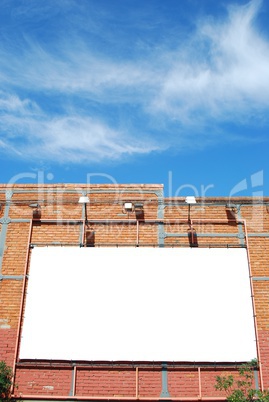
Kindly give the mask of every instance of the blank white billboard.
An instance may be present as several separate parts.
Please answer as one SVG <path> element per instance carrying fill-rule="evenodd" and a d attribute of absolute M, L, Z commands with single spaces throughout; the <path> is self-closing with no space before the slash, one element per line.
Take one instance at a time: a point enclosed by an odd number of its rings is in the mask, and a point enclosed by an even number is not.
<path fill-rule="evenodd" d="M 134 361 L 245 361 L 256 357 L 256 349 L 253 314 L 251 299 L 246 249 L 202 248 L 87 248 L 65 247 L 37 247 L 32 250 L 25 314 L 20 349 L 20 359 L 102 360 L 113 361 L 121 360 Z"/>

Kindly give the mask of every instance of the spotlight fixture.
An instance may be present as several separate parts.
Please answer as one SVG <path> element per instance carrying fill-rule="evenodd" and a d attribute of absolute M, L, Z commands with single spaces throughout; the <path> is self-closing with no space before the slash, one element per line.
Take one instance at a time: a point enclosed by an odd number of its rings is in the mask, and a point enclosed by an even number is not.
<path fill-rule="evenodd" d="M 196 204 L 197 202 L 196 203 L 196 198 L 193 196 L 188 196 L 185 198 L 185 202 L 188 204 Z"/>
<path fill-rule="evenodd" d="M 191 205 L 196 204 L 196 200 L 194 196 L 187 196 L 185 199 L 185 201 L 188 205 L 188 219 L 189 223 L 191 221 L 190 214 L 190 209 Z"/>
<path fill-rule="evenodd" d="M 87 196 L 80 196 L 78 203 L 85 204 L 89 203 L 90 201 L 89 202 L 89 197 Z"/>
<path fill-rule="evenodd" d="M 83 217 L 85 220 L 85 224 L 88 225 L 88 220 L 87 209 L 87 205 L 90 201 L 88 196 L 85 195 L 85 193 L 81 196 L 80 197 L 78 201 L 79 204 L 82 204 L 83 213 L 84 217 Z"/>
<path fill-rule="evenodd" d="M 41 216 L 41 208 L 39 204 L 37 203 L 31 203 L 30 202 L 29 207 L 33 209 L 33 219 L 38 220 L 40 220 Z"/>
<path fill-rule="evenodd" d="M 237 213 L 239 212 L 238 207 L 236 204 L 229 203 L 225 205 L 226 210 L 226 214 L 229 222 L 230 221 L 235 221 L 237 218 Z"/>
<path fill-rule="evenodd" d="M 135 210 L 139 210 L 143 209 L 144 204 L 141 202 L 135 202 L 134 204 L 134 208 Z"/>
<path fill-rule="evenodd" d="M 30 202 L 29 207 L 35 209 L 40 207 L 41 206 L 37 203 L 31 203 Z"/>
<path fill-rule="evenodd" d="M 124 205 L 124 210 L 127 212 L 132 212 L 133 210 L 133 203 L 131 202 L 125 202 Z"/>
<path fill-rule="evenodd" d="M 238 211 L 238 206 L 235 204 L 229 203 L 227 204 L 226 205 L 226 210 L 230 210 L 235 213 L 239 212 Z"/>

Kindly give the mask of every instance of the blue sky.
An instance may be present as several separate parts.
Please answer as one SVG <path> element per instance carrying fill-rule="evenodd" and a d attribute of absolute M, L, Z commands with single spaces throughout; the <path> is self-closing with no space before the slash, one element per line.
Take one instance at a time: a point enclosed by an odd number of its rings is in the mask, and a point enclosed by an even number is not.
<path fill-rule="evenodd" d="M 160 183 L 165 185 L 165 194 L 171 196 L 222 196 L 269 195 L 268 137 L 269 119 L 269 2 L 265 0 L 117 0 L 1 0 L 0 9 L 0 125 L 1 183 Z"/>

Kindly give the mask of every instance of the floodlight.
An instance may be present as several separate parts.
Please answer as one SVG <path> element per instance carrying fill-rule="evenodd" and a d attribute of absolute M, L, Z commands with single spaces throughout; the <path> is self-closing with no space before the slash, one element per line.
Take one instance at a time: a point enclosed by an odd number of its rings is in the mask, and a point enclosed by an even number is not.
<path fill-rule="evenodd" d="M 90 202 L 89 199 L 89 197 L 87 196 L 81 196 L 79 199 L 78 203 L 85 204 Z"/>
<path fill-rule="evenodd" d="M 125 202 L 124 204 L 124 208 L 126 212 L 132 212 L 133 210 L 133 206 L 132 202 Z"/>
<path fill-rule="evenodd" d="M 143 209 L 144 204 L 141 202 L 135 202 L 134 204 L 134 208 L 137 209 Z"/>
<path fill-rule="evenodd" d="M 30 203 L 29 206 L 31 208 L 38 208 L 41 206 L 37 203 Z"/>
<path fill-rule="evenodd" d="M 188 196 L 185 198 L 185 202 L 188 204 L 196 204 L 196 200 L 194 196 Z"/>

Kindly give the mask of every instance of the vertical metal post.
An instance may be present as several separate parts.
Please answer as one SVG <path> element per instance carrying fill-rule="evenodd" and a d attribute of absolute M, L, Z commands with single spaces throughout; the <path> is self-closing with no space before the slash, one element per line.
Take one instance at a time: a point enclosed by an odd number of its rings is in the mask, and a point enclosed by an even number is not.
<path fill-rule="evenodd" d="M 18 358 L 19 347 L 20 337 L 22 328 L 22 319 L 23 309 L 25 301 L 25 297 L 27 280 L 27 273 L 29 261 L 30 247 L 32 232 L 33 221 L 31 219 L 30 224 L 28 238 L 27 250 L 26 255 L 25 262 L 24 275 L 23 280 L 22 293 L 20 307 L 19 319 L 18 323 L 16 341 L 14 356 L 13 369 L 13 382 L 11 392 L 12 395 L 14 391 L 14 385 L 16 370 L 16 365 Z"/>
<path fill-rule="evenodd" d="M 140 368 L 136 367 L 136 399 L 139 399 L 139 369 Z"/>
<path fill-rule="evenodd" d="M 244 246 L 245 244 L 245 237 L 243 229 L 242 220 L 241 214 L 240 205 L 236 205 L 237 215 L 238 225 L 237 223 L 238 229 L 238 236 L 240 245 Z"/>
<path fill-rule="evenodd" d="M 137 228 L 136 239 L 136 245 L 138 248 L 139 244 L 139 221 L 137 218 L 137 223 L 136 230 Z"/>
<path fill-rule="evenodd" d="M 162 391 L 160 397 L 161 398 L 170 398 L 170 394 L 168 390 L 168 378 L 167 367 L 167 363 L 162 363 Z"/>
<path fill-rule="evenodd" d="M 201 369 L 202 368 L 198 367 L 198 374 L 199 390 L 199 399 L 203 398 L 202 397 L 202 393 L 201 378 Z"/>
<path fill-rule="evenodd" d="M 0 276 L 2 272 L 2 265 L 6 239 L 8 227 L 8 224 L 12 221 L 9 217 L 9 212 L 11 199 L 13 194 L 11 190 L 7 190 L 6 193 L 6 202 L 4 214 L 3 218 L 1 218 L 0 222 L 2 225 L 2 229 L 0 235 Z"/>
<path fill-rule="evenodd" d="M 256 342 L 256 346 L 258 362 L 259 366 L 260 382 L 261 389 L 263 392 L 264 388 L 263 379 L 262 364 L 260 351 L 259 338 L 258 330 L 257 325 L 257 320 L 255 304 L 254 295 L 254 290 L 252 276 L 252 272 L 250 258 L 249 250 L 248 235 L 246 220 L 242 220 L 242 221 L 244 225 L 246 244 L 247 256 L 248 261 L 249 273 L 250 284 L 251 292 L 252 305 L 253 311 L 254 323 Z"/>
<path fill-rule="evenodd" d="M 163 191 L 158 191 L 156 193 L 158 197 L 158 205 L 157 218 L 161 220 L 165 219 L 164 218 L 164 200 Z M 158 225 L 158 243 L 159 247 L 164 247 L 165 232 L 164 229 L 164 222 L 159 222 Z"/>
<path fill-rule="evenodd" d="M 80 229 L 80 238 L 79 242 L 82 248 L 84 246 L 85 240 L 85 228 L 87 220 L 87 210 L 86 203 L 83 203 L 82 206 L 82 225 Z"/>
<path fill-rule="evenodd" d="M 76 377 L 77 369 L 76 365 L 74 365 L 72 370 L 71 379 L 71 386 L 69 396 L 75 396 L 76 390 Z"/>

